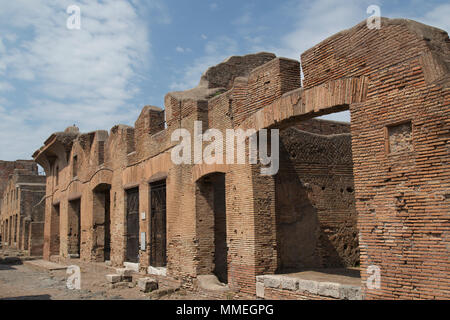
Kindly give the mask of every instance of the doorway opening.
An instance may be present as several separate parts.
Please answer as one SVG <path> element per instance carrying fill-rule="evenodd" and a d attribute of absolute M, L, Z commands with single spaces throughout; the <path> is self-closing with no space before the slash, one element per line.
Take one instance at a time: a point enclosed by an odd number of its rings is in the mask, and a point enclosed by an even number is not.
<path fill-rule="evenodd" d="M 50 255 L 59 255 L 60 253 L 60 205 L 59 203 L 52 206 L 51 220 L 50 231 Z"/>
<path fill-rule="evenodd" d="M 77 199 L 75 200 L 69 201 L 68 212 L 68 252 L 69 256 L 74 257 L 80 257 L 81 231 L 81 199 Z"/>
<path fill-rule="evenodd" d="M 93 196 L 93 246 L 92 250 L 93 260 L 98 262 L 109 261 L 111 254 L 111 227 L 110 204 L 110 192 L 111 186 L 108 184 L 101 184 L 94 189 Z"/>
<path fill-rule="evenodd" d="M 227 241 L 226 216 L 225 173 L 213 173 L 199 179 L 196 184 L 196 208 L 197 218 L 196 216 L 199 257 L 198 274 L 203 275 L 214 274 L 221 283 L 228 283 L 228 265 L 227 258 L 228 254 Z"/>
<path fill-rule="evenodd" d="M 166 230 L 166 180 L 155 182 L 150 184 L 150 217 L 151 221 L 150 230 L 150 265 L 154 267 L 165 267 L 167 263 Z"/>
<path fill-rule="evenodd" d="M 360 283 L 358 230 L 354 188 L 352 148 L 350 127 L 349 123 L 319 119 L 309 119 L 280 130 L 280 163 L 279 170 L 275 177 L 275 227 L 277 255 L 276 274 L 288 275 L 293 278 L 314 280 L 327 279 L 331 282 L 346 284 L 358 287 Z"/>
<path fill-rule="evenodd" d="M 139 188 L 133 188 L 126 191 L 126 262 L 139 263 Z"/>

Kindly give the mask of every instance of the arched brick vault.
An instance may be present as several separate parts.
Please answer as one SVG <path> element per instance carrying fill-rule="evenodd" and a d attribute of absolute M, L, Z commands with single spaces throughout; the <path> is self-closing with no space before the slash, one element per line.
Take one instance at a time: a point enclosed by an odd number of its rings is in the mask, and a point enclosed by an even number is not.
<path fill-rule="evenodd" d="M 195 226 L 195 183 L 204 176 L 216 172 L 226 173 L 225 186 L 226 191 L 228 260 L 228 282 L 230 289 L 255 294 L 255 276 L 275 272 L 277 265 L 277 246 L 274 233 L 275 191 L 275 178 L 261 176 L 259 165 L 173 165 L 169 154 L 175 144 L 170 138 L 175 129 L 186 128 L 193 135 L 194 121 L 203 121 L 203 131 L 213 127 L 223 131 L 228 128 L 239 129 L 285 128 L 316 116 L 350 109 L 353 160 L 362 272 L 362 285 L 366 298 L 449 298 L 448 252 L 450 227 L 448 219 L 449 161 L 448 139 L 450 134 L 449 45 L 448 35 L 443 31 L 408 20 L 383 18 L 381 29 L 368 30 L 364 22 L 330 37 L 302 54 L 303 88 L 300 83 L 300 62 L 265 53 L 231 58 L 206 72 L 198 86 L 192 90 L 168 93 L 165 98 L 165 109 L 146 106 L 133 127 L 118 125 L 107 132 L 72 137 L 53 135 L 34 156 L 47 172 L 46 234 L 45 257 L 49 257 L 49 247 L 52 204 L 59 202 L 64 213 L 70 193 L 80 193 L 85 207 L 91 201 L 93 184 L 85 182 L 105 175 L 111 186 L 112 247 L 111 260 L 114 265 L 121 265 L 124 255 L 125 196 L 124 186 L 139 186 L 139 210 L 148 212 L 149 181 L 160 172 L 167 173 L 167 273 L 191 286 L 197 275 L 198 236 Z M 367 275 L 365 271 L 370 264 L 380 266 L 382 273 L 381 289 L 366 289 Z M 63 159 L 59 187 L 55 189 L 51 166 L 55 153 Z M 82 153 L 78 181 L 73 181 L 71 171 L 74 151 Z M 141 252 L 141 267 L 148 266 L 148 251 Z M 140 221 L 140 231 L 149 231 L 147 221 Z M 89 260 L 88 250 L 82 250 L 81 256 Z M 100 167 L 111 171 L 95 174 Z M 167 125 L 166 129 L 161 123 L 164 118 Z"/>

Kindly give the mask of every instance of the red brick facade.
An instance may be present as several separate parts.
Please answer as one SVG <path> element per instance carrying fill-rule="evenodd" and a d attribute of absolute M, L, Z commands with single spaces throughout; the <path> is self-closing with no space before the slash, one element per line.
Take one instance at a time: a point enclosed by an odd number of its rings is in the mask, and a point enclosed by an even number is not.
<path fill-rule="evenodd" d="M 142 272 L 153 263 L 155 242 L 164 237 L 167 260 L 167 277 L 181 281 L 185 287 L 196 287 L 198 275 L 216 274 L 232 291 L 255 296 L 261 288 L 257 286 L 256 276 L 270 275 L 285 269 L 361 266 L 361 287 L 364 298 L 450 298 L 448 250 L 449 246 L 449 102 L 448 78 L 449 40 L 445 32 L 412 21 L 383 19 L 381 30 L 369 30 L 363 23 L 329 38 L 302 54 L 303 89 L 300 84 L 300 62 L 265 53 L 241 57 L 233 57 L 207 71 L 196 89 L 166 94 L 164 111 L 156 107 L 145 107 L 133 127 L 117 125 L 109 133 L 103 130 L 81 135 L 75 127 L 52 135 L 34 155 L 35 160 L 43 166 L 47 174 L 44 256 L 79 254 L 82 261 L 107 261 L 106 250 L 114 266 L 138 259 Z M 172 164 L 170 151 L 177 143 L 170 140 L 175 129 L 184 128 L 193 136 L 195 121 L 202 121 L 204 131 L 209 128 L 219 129 L 224 135 L 226 129 L 281 128 L 280 171 L 276 176 L 261 176 L 259 164 Z M 265 298 L 319 298 L 328 296 L 273 287 L 263 287 Z M 344 124 L 310 120 L 316 116 L 349 109 L 352 119 L 350 129 Z M 366 288 L 367 268 L 372 265 L 381 267 L 381 288 Z M 359 295 L 344 293 L 355 288 L 341 287 L 329 296 L 349 298 Z M 165 182 L 165 202 L 158 198 L 155 182 Z M 167 224 L 162 228 L 158 217 L 163 217 Z"/>
<path fill-rule="evenodd" d="M 37 164 L 32 161 L 17 161 L 15 162 L 0 162 L 7 168 L 19 167 L 20 169 L 13 169 L 6 180 L 6 183 L 2 195 L 0 210 L 0 232 L 2 236 L 2 245 L 8 247 L 26 251 L 31 255 L 38 256 L 43 254 L 44 207 L 45 187 L 45 176 L 38 175 L 38 171 Z"/>

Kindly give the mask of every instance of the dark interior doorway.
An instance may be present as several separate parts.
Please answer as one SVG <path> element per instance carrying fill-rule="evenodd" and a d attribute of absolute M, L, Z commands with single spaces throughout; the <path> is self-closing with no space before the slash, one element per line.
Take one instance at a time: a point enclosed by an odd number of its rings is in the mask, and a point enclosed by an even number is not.
<path fill-rule="evenodd" d="M 111 230 L 110 207 L 110 192 L 111 186 L 108 184 L 102 184 L 94 189 L 94 202 L 93 204 L 94 208 L 93 215 L 94 219 L 93 224 L 94 241 L 93 252 L 94 260 L 100 262 L 110 260 L 111 250 Z"/>
<path fill-rule="evenodd" d="M 134 188 L 126 191 L 126 211 L 127 233 L 126 261 L 135 263 L 139 262 L 139 188 Z"/>
<path fill-rule="evenodd" d="M 226 217 L 225 174 L 221 173 L 214 173 L 201 178 L 197 183 L 196 199 L 197 223 L 197 234 L 199 241 L 199 274 L 215 274 L 221 283 L 228 283 L 227 252 L 228 254 L 227 243 Z"/>
<path fill-rule="evenodd" d="M 52 216 L 50 228 L 51 229 L 50 234 L 50 254 L 53 255 L 59 255 L 60 251 L 60 204 L 54 204 L 52 210 Z"/>
<path fill-rule="evenodd" d="M 68 220 L 68 255 L 80 255 L 81 233 L 81 199 L 77 199 L 75 200 L 69 201 Z"/>
<path fill-rule="evenodd" d="M 167 262 L 166 253 L 167 255 L 166 248 L 166 180 L 151 183 L 150 185 L 151 223 L 150 249 L 150 265 L 156 267 L 165 267 Z"/>

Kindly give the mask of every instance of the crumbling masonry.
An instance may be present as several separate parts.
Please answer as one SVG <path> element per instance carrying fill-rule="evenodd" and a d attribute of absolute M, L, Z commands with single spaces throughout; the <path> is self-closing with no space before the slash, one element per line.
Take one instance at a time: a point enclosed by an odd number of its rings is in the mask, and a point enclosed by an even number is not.
<path fill-rule="evenodd" d="M 139 269 L 179 282 L 187 287 L 201 287 L 201 278 L 213 275 L 233 292 L 265 298 L 377 299 L 382 298 L 450 298 L 450 178 L 450 97 L 449 90 L 450 42 L 446 32 L 413 21 L 382 19 L 381 29 L 368 29 L 364 22 L 330 37 L 302 54 L 303 87 L 300 80 L 300 62 L 264 53 L 231 58 L 207 70 L 196 89 L 166 94 L 164 111 L 156 107 L 145 106 L 134 127 L 118 125 L 110 130 L 80 134 L 75 126 L 51 135 L 34 157 L 47 173 L 45 208 L 44 256 L 79 257 L 86 261 L 109 261 L 119 267 L 125 262 L 138 263 Z M 261 176 L 259 164 L 173 165 L 170 152 L 176 144 L 170 138 L 174 129 L 185 128 L 193 135 L 194 121 L 202 121 L 204 129 L 280 129 L 280 170 L 275 176 Z M 297 272 L 319 268 L 325 271 L 359 266 L 360 274 L 357 284 L 313 281 L 294 277 Z M 318 116 L 350 109 L 351 125 L 311 119 Z M 380 268 L 380 286 L 369 285 L 371 265 Z"/>
<path fill-rule="evenodd" d="M 0 230 L 2 246 L 28 252 L 29 255 L 36 256 L 43 255 L 44 219 L 45 202 L 43 201 L 46 189 L 45 180 L 45 176 L 38 175 L 38 168 L 36 162 L 25 160 L 19 160 L 14 162 L 0 161 L 0 185 L 0 193 L 2 196 L 0 203 Z"/>

